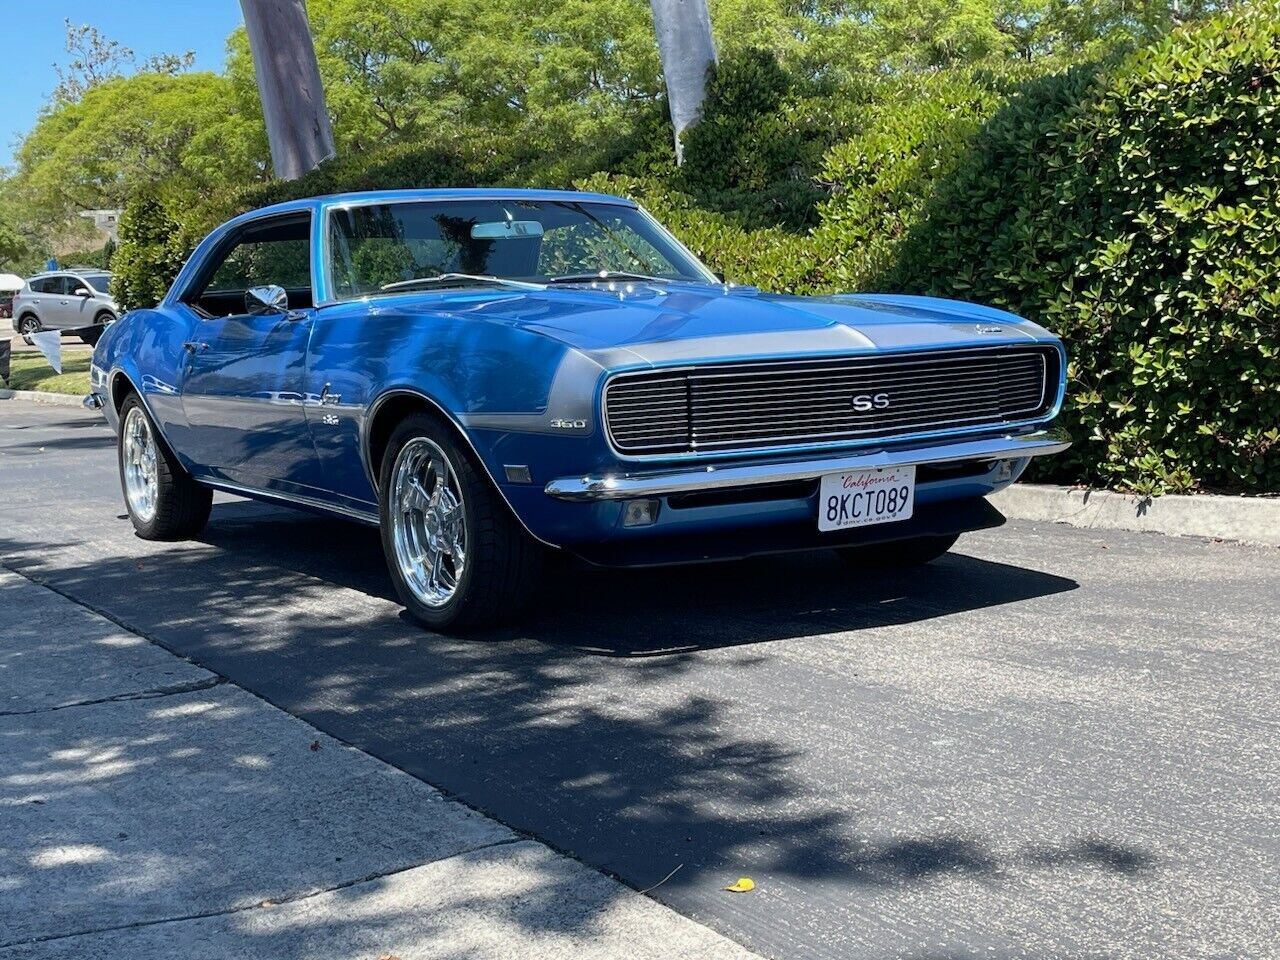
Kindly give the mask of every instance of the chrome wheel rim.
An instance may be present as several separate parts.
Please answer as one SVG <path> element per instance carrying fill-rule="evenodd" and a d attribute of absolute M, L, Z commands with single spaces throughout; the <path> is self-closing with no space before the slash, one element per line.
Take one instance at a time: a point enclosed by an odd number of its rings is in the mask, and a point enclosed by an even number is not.
<path fill-rule="evenodd" d="M 140 407 L 134 406 L 126 416 L 123 431 L 123 472 L 126 495 L 131 512 L 141 521 L 148 522 L 154 517 L 158 498 L 157 455 L 156 446 L 149 421 Z"/>
<path fill-rule="evenodd" d="M 413 438 L 401 449 L 395 461 L 389 489 L 389 520 L 398 569 L 415 598 L 428 607 L 438 608 L 448 603 L 456 593 L 466 567 L 467 536 L 464 502 L 458 477 L 447 456 L 436 443 L 426 438 Z"/>

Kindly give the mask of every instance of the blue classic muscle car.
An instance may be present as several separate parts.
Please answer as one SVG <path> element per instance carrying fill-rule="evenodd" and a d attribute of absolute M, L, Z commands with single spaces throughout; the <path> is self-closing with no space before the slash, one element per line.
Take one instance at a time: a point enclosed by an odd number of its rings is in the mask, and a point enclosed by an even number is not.
<path fill-rule="evenodd" d="M 1060 340 L 1030 322 L 997 310 L 958 302 L 895 295 L 781 296 L 723 283 L 649 215 L 628 200 L 580 192 L 450 189 L 341 195 L 282 204 L 237 217 L 205 238 L 156 309 L 134 310 L 108 328 L 95 349 L 89 406 L 102 409 L 116 433 L 126 508 L 139 535 L 153 540 L 196 536 L 210 517 L 213 489 L 315 510 L 379 526 L 391 576 L 407 609 L 428 627 L 458 629 L 509 616 L 536 591 L 538 567 L 549 548 L 613 566 L 676 563 L 814 548 L 835 548 L 857 565 L 884 567 L 927 562 L 948 550 L 959 534 L 1003 522 L 983 497 L 1015 480 L 1033 457 L 1062 451 L 1069 442 L 1049 428 L 1064 395 L 1065 357 Z"/>

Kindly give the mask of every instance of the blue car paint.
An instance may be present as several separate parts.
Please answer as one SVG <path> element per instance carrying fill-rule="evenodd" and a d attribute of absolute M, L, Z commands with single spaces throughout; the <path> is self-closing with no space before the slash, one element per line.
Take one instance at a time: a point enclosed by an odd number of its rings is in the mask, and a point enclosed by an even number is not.
<path fill-rule="evenodd" d="M 342 195 L 277 205 L 230 220 L 202 242 L 156 309 L 132 311 L 103 333 L 93 363 L 108 374 L 114 394 L 127 384 L 138 390 L 165 440 L 192 475 L 211 485 L 377 522 L 376 465 L 366 460 L 369 417 L 386 398 L 408 392 L 421 397 L 457 425 L 524 526 L 547 544 L 571 547 L 617 538 L 651 539 L 666 534 L 813 522 L 813 498 L 660 512 L 657 525 L 623 529 L 619 501 L 584 503 L 552 499 L 541 488 L 556 477 L 671 465 L 682 456 L 641 463 L 613 452 L 600 426 L 600 388 L 607 376 L 620 371 L 733 360 L 832 356 L 1037 343 L 1059 350 L 1061 380 L 1053 410 L 1027 426 L 1049 422 L 1062 404 L 1066 363 L 1059 339 L 1026 320 L 989 307 L 920 297 L 863 294 L 802 298 L 713 283 L 617 284 L 605 289 L 572 288 L 423 291 L 333 303 L 324 266 L 326 209 L 350 203 L 471 197 L 590 201 L 634 205 L 620 198 L 558 191 L 448 190 Z M 288 212 L 311 215 L 313 307 L 285 316 L 202 318 L 177 299 L 230 232 L 253 220 Z M 998 475 L 921 483 L 916 501 L 923 505 L 989 494 L 1017 478 L 1027 460 Z M 869 445 L 859 441 L 802 445 L 766 451 L 769 458 Z M 999 432 L 982 427 L 913 434 L 920 442 Z M 550 419 L 571 413 L 586 425 L 568 433 L 548 427 Z M 569 400 L 556 395 L 558 377 L 591 387 Z M 532 483 L 508 483 L 504 469 L 510 463 L 529 467 Z M 743 461 L 764 455 L 733 451 L 696 459 Z M 107 417 L 117 427 L 115 407 L 108 402 Z"/>

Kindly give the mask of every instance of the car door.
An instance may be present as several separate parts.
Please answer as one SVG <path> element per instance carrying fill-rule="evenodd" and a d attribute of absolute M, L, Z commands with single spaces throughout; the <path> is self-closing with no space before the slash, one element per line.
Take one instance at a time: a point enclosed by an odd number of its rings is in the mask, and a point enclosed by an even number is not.
<path fill-rule="evenodd" d="M 182 301 L 193 317 L 189 342 L 184 343 L 184 364 L 179 387 L 185 421 L 183 451 L 216 478 L 255 489 L 305 493 L 314 483 L 316 459 L 304 411 L 304 381 L 307 344 L 313 323 L 309 242 L 309 214 L 253 221 L 226 239 Z M 269 286 L 286 289 L 288 310 L 250 308 L 246 303 L 248 290 Z"/>
<path fill-rule="evenodd" d="M 61 308 L 65 311 L 63 321 L 61 325 L 63 329 L 78 329 L 93 325 L 96 304 L 91 286 L 82 276 L 66 276 L 67 288 L 66 304 Z"/>
<path fill-rule="evenodd" d="M 64 277 L 59 274 L 34 280 L 30 282 L 31 298 L 27 303 L 37 315 L 43 328 L 48 329 L 60 329 L 63 325 L 67 287 Z"/>

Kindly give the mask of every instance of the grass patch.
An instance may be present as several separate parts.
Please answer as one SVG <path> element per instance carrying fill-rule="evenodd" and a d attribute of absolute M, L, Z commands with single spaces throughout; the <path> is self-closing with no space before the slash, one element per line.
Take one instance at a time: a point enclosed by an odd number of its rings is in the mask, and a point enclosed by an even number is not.
<path fill-rule="evenodd" d="M 11 359 L 10 379 L 6 385 L 13 390 L 27 390 L 83 396 L 89 392 L 89 367 L 91 358 L 87 355 L 64 356 L 62 364 L 63 374 L 57 374 L 41 354 L 35 353 L 14 353 Z"/>

